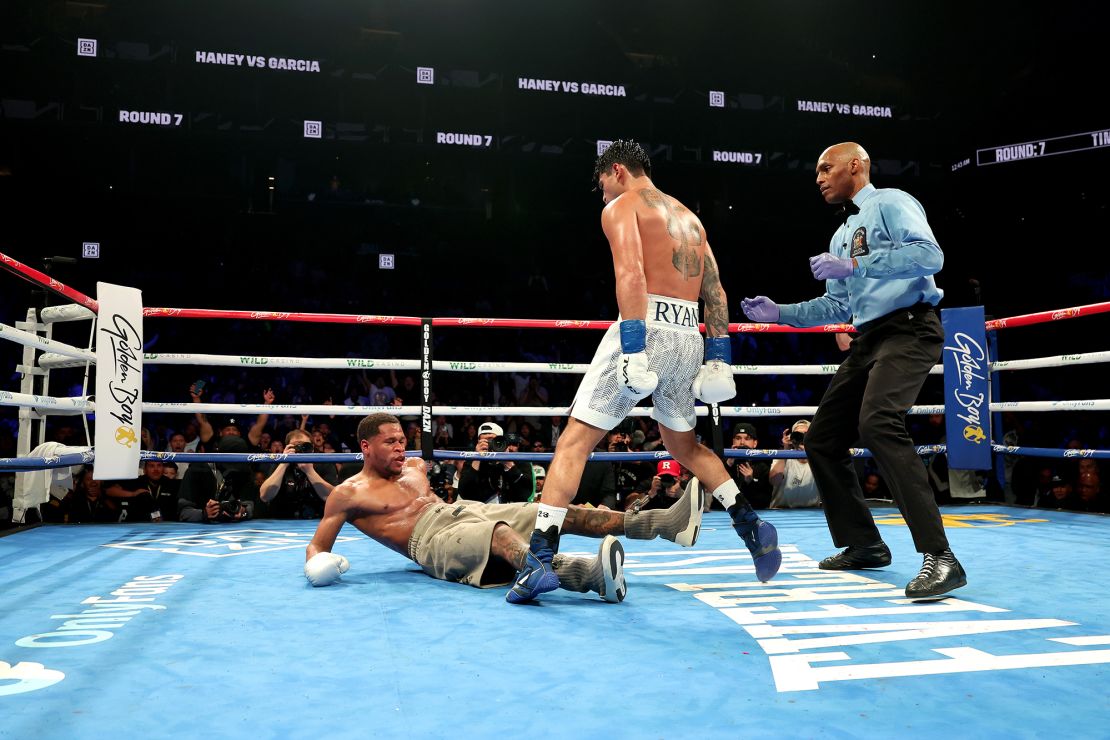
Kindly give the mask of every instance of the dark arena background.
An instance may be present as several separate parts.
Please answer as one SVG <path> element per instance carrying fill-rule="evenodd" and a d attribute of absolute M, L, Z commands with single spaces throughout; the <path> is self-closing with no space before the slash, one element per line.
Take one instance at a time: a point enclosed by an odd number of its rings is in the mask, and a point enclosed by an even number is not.
<path fill-rule="evenodd" d="M 694 550 L 626 539 L 629 598 L 618 606 L 559 591 L 536 606 L 512 608 L 494 591 L 434 581 L 348 526 L 336 546 L 353 564 L 336 587 L 315 590 L 301 578 L 303 554 L 316 523 L 259 516 L 234 524 L 120 522 L 74 525 L 60 498 L 26 512 L 17 507 L 15 464 L 0 470 L 0 737 L 435 737 L 531 733 L 553 737 L 1108 737 L 1108 492 L 1098 485 L 1110 448 L 1105 360 L 1110 303 L 1110 109 L 1106 106 L 1105 13 L 1092 3 L 644 2 L 117 2 L 113 0 L 8 0 L 0 5 L 0 254 L 0 325 L 34 331 L 27 312 L 70 302 L 11 265 L 13 261 L 88 297 L 101 282 L 141 289 L 143 307 L 265 312 L 262 317 L 192 319 L 155 315 L 143 321 L 143 401 L 186 404 L 198 378 L 208 384 L 204 403 L 261 404 L 268 389 L 281 407 L 265 429 L 272 439 L 328 421 L 328 453 L 357 453 L 356 415 L 302 414 L 296 407 L 400 405 L 412 454 L 472 452 L 466 428 L 492 418 L 512 433 L 549 431 L 551 423 L 510 407 L 568 407 L 600 334 L 589 329 L 482 325 L 483 318 L 607 323 L 617 318 L 612 255 L 600 225 L 601 196 L 591 178 L 595 159 L 613 139 L 636 139 L 651 154 L 654 183 L 698 214 L 717 258 L 733 324 L 746 324 L 739 300 L 762 294 L 786 304 L 820 296 L 807 259 L 826 250 L 839 222 L 814 185 L 817 157 L 829 144 L 856 140 L 870 152 L 874 185 L 905 190 L 921 202 L 944 254 L 941 308 L 983 306 L 987 320 L 1042 315 L 991 331 L 992 360 L 1059 359 L 1052 367 L 991 375 L 995 402 L 1077 402 L 1041 414 L 998 407 L 991 441 L 1041 452 L 997 455 L 963 497 L 950 484 L 943 454 L 922 452 L 950 535 L 970 578 L 958 597 L 921 605 L 900 597 L 919 564 L 903 519 L 880 489 L 870 503 L 896 558 L 890 570 L 854 575 L 818 571 L 815 562 L 834 551 L 821 510 L 769 510 L 785 551 L 782 575 L 761 585 L 723 510 L 709 510 Z M 720 424 L 700 415 L 698 435 L 728 450 L 735 422 L 755 425 L 762 448 L 778 450 L 783 430 L 821 400 L 828 374 L 737 373 L 737 395 Z M 0 406 L 0 461 L 11 461 L 42 442 L 92 445 L 93 414 L 52 415 L 18 399 Z M 836 364 L 844 358 L 831 334 L 740 331 L 731 335 L 734 366 Z M 18 394 L 33 374 L 35 395 L 78 400 L 94 394 L 85 366 L 33 372 L 36 352 L 0 341 L 0 393 Z M 420 368 L 389 365 L 421 357 L 420 323 L 291 321 L 287 313 L 476 319 L 434 329 L 428 346 L 452 371 L 435 373 L 433 397 L 422 402 Z M 162 452 L 193 418 L 187 409 L 146 411 L 144 450 Z M 89 604 L 147 588 L 147 608 L 97 624 Z M 455 431 L 430 445 L 420 404 L 498 410 L 447 415 Z M 907 420 L 917 445 L 942 444 L 944 415 L 918 413 Z M 88 322 L 53 325 L 51 338 L 82 350 L 92 347 Z M 236 357 L 232 364 L 157 364 L 157 356 L 190 353 Z M 552 372 L 467 372 L 477 363 L 547 363 Z M 343 358 L 335 370 L 280 365 L 285 358 Z M 928 380 L 917 404 L 945 404 L 940 377 Z M 634 446 L 650 451 L 654 431 L 642 415 L 624 430 L 646 432 Z M 568 535 L 564 550 L 594 554 L 597 542 Z M 548 466 L 550 445 L 529 459 Z"/>

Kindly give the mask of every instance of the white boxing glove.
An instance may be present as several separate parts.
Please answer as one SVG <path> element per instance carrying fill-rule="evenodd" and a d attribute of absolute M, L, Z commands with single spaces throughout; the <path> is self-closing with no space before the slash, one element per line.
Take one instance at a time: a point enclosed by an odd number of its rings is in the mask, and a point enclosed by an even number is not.
<path fill-rule="evenodd" d="M 638 400 L 651 394 L 655 389 L 658 383 L 658 375 L 649 369 L 646 353 L 641 352 L 633 354 L 621 354 L 618 369 L 618 377 L 625 394 Z"/>
<path fill-rule="evenodd" d="M 655 389 L 658 383 L 658 375 L 649 369 L 648 360 L 646 353 L 646 322 L 642 320 L 622 320 L 619 326 L 622 350 L 617 370 L 618 378 L 625 394 L 637 400 L 650 395 Z"/>
<path fill-rule="evenodd" d="M 344 557 L 344 556 L 333 553 L 331 554 L 336 558 L 339 569 L 340 574 L 346 573 L 350 568 L 350 564 L 347 558 Z"/>
<path fill-rule="evenodd" d="M 341 575 L 349 570 L 349 561 L 343 556 L 328 552 L 322 552 L 315 555 L 306 562 L 304 568 L 305 576 L 312 585 L 316 587 L 328 586 L 337 581 Z"/>
<path fill-rule="evenodd" d="M 736 387 L 731 366 L 719 360 L 711 360 L 702 366 L 693 382 L 693 392 L 696 398 L 708 404 L 719 403 L 733 398 L 736 394 Z"/>
<path fill-rule="evenodd" d="M 696 398 L 708 404 L 718 403 L 732 398 L 737 394 L 731 366 L 731 341 L 727 335 L 720 337 L 707 337 L 705 341 L 705 362 L 694 379 L 692 389 Z"/>

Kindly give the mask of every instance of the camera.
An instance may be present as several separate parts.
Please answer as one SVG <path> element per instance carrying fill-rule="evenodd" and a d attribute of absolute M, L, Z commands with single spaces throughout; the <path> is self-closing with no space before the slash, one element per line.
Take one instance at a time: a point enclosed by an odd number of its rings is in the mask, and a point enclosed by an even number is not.
<path fill-rule="evenodd" d="M 431 489 L 439 497 L 446 500 L 449 493 L 448 489 L 453 481 L 455 470 L 453 465 L 435 462 L 428 469 L 427 473 Z"/>
<path fill-rule="evenodd" d="M 306 454 L 311 453 L 315 450 L 312 442 L 305 441 L 294 444 L 294 451 L 297 453 Z"/>
<path fill-rule="evenodd" d="M 790 441 L 791 445 L 795 447 L 801 447 L 804 443 L 805 433 L 800 431 L 792 431 L 790 434 Z"/>
<path fill-rule="evenodd" d="M 519 447 L 520 439 L 518 435 L 512 433 L 502 436 L 498 436 L 488 441 L 488 448 L 490 452 L 504 452 L 511 444 Z"/>
<path fill-rule="evenodd" d="M 221 519 L 233 519 L 238 515 L 242 507 L 242 502 L 238 495 L 239 488 L 249 480 L 249 474 L 239 471 L 224 472 L 224 478 L 217 495 Z"/>
<path fill-rule="evenodd" d="M 664 474 L 659 476 L 661 483 L 664 488 L 669 488 L 675 484 L 676 478 L 674 475 L 668 474 Z"/>
<path fill-rule="evenodd" d="M 617 442 L 612 445 L 611 452 L 628 452 L 628 445 L 623 442 Z"/>

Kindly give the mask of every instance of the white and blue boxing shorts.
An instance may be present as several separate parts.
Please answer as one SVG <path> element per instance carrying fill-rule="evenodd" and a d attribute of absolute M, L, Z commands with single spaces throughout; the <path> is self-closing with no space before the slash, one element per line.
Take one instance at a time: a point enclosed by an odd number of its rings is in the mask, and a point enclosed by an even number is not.
<path fill-rule="evenodd" d="M 654 408 L 651 415 L 657 422 L 675 431 L 693 430 L 696 421 L 692 383 L 702 364 L 704 343 L 699 327 L 698 303 L 656 295 L 648 294 L 646 349 L 649 368 L 659 375 L 659 383 L 651 397 Z M 624 393 L 617 372 L 621 350 L 619 319 L 605 333 L 577 392 L 571 408 L 571 417 L 602 429 L 612 429 L 625 419 L 637 402 Z"/>

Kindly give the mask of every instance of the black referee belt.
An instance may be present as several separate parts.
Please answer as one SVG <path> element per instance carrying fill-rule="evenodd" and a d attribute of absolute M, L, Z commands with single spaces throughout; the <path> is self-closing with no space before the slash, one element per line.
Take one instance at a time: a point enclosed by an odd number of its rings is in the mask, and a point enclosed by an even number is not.
<path fill-rule="evenodd" d="M 928 312 L 935 312 L 935 306 L 926 302 L 920 302 L 909 307 L 901 308 L 870 321 L 855 325 L 856 330 L 862 334 L 868 333 L 893 319 L 903 316 L 911 319 L 913 314 L 918 314 Z"/>

